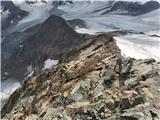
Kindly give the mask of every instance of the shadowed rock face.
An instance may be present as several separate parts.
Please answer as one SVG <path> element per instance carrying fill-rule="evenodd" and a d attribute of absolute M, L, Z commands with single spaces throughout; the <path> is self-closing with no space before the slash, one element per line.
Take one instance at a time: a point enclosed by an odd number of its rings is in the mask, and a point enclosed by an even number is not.
<path fill-rule="evenodd" d="M 144 3 L 146 4 L 141 4 L 137 2 L 131 2 L 119 1 L 115 3 L 111 9 L 103 13 L 103 14 L 107 14 L 118 10 L 126 11 L 126 13 L 119 13 L 117 14 L 126 15 L 130 15 L 135 16 L 147 13 L 159 8 L 160 8 L 160 3 L 156 1 L 151 1 Z"/>
<path fill-rule="evenodd" d="M 1 6 L 3 10 L 1 13 L 2 17 L 2 22 L 1 20 L 2 26 L 1 25 L 2 29 L 6 29 L 8 27 L 13 24 L 15 24 L 24 17 L 28 15 L 28 12 L 25 11 L 20 9 L 19 7 L 15 6 L 13 2 L 11 1 L 1 1 Z M 3 13 L 3 12 L 7 11 L 9 12 L 8 15 L 4 16 Z"/>
<path fill-rule="evenodd" d="M 41 25 L 39 24 L 37 25 L 33 27 L 32 27 L 26 31 L 24 32 L 15 32 L 6 36 L 5 37 L 1 44 L 1 52 L 2 50 L 1 57 L 1 63 L 2 67 L 1 65 L 2 70 L 1 68 L 2 72 L 1 70 L 2 74 L 2 78 L 5 79 L 8 77 L 13 77 L 9 75 L 9 76 L 4 75 L 6 68 L 10 68 L 11 63 L 10 62 L 12 61 L 14 54 L 16 54 L 23 50 L 23 45 L 24 41 L 26 41 L 28 37 L 35 34 L 39 30 Z M 23 75 L 23 73 L 26 71 L 21 71 Z M 17 76 L 19 73 L 18 71 Z"/>
<path fill-rule="evenodd" d="M 34 35 L 29 38 L 24 44 L 24 52 L 26 53 L 25 56 L 30 58 L 29 59 L 35 60 L 30 55 L 31 54 L 27 52 L 28 50 L 32 51 L 32 54 L 34 54 L 35 58 L 39 59 L 34 61 L 36 62 L 35 63 L 39 62 L 38 63 L 42 60 L 46 59 L 50 57 L 54 59 L 58 59 L 62 58 L 65 53 L 70 49 L 74 48 L 75 47 L 80 43 L 82 42 L 81 39 L 82 35 L 75 32 L 69 25 L 65 20 L 60 17 L 56 16 L 51 16 L 42 24 L 40 30 Z"/>
<path fill-rule="evenodd" d="M 10 58 L 12 60 L 5 66 L 4 67 L 4 71 L 8 71 L 12 77 L 16 75 L 16 77 L 20 76 L 24 76 L 24 72 L 26 71 L 26 67 L 30 65 L 31 65 L 37 70 L 40 68 L 42 68 L 44 64 L 44 61 L 50 58 L 52 59 L 56 59 L 60 60 L 64 59 L 70 49 L 73 49 L 77 47 L 82 41 L 83 35 L 76 33 L 65 20 L 60 17 L 56 16 L 50 16 L 44 23 L 40 25 L 39 29 L 36 33 L 29 37 L 22 43 L 23 47 L 21 49 L 17 49 Z M 17 68 L 17 70 L 16 71 L 13 69 Z"/>

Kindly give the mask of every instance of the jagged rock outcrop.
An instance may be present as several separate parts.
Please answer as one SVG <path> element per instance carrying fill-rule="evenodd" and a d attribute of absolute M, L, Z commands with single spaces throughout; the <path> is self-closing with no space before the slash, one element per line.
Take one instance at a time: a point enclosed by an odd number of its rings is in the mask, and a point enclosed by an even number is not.
<path fill-rule="evenodd" d="M 159 107 L 160 95 L 160 83 L 159 85 L 160 69 L 159 71 L 160 64 L 153 59 L 141 60 L 137 60 L 130 58 L 125 58 L 121 57 L 120 52 L 113 38 L 106 34 L 95 35 L 86 37 L 86 42 L 79 44 L 78 51 L 80 51 L 75 54 L 71 56 L 69 60 L 60 64 L 55 68 L 50 69 L 42 71 L 39 75 L 34 75 L 25 79 L 22 86 L 18 91 L 18 96 L 20 97 L 12 96 L 9 101 L 9 102 L 14 100 L 15 104 L 12 104 L 12 108 L 8 103 L 2 110 L 3 119 L 17 120 L 21 119 L 22 120 L 77 120 L 77 119 L 82 120 L 138 120 L 142 119 L 147 120 L 155 119 L 156 120 L 160 119 L 160 111 Z M 17 95 L 17 91 L 13 94 Z M 17 98 L 15 102 L 15 97 Z"/>
<path fill-rule="evenodd" d="M 119 1 L 117 2 L 112 6 L 110 10 L 108 10 L 101 14 L 104 14 L 102 15 L 107 14 L 113 14 L 128 15 L 135 16 L 147 13 L 159 8 L 160 8 L 160 3 L 156 1 L 149 1 L 144 4 L 142 4 L 138 2 L 131 2 L 123 1 Z"/>

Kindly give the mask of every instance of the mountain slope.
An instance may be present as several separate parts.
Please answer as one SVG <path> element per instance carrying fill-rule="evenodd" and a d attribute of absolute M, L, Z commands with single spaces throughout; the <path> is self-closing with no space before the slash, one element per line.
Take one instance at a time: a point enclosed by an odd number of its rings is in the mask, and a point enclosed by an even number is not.
<path fill-rule="evenodd" d="M 24 76 L 25 72 L 27 72 L 27 68 L 31 65 L 35 70 L 42 69 L 44 64 L 44 61 L 48 59 L 54 59 L 63 60 L 68 53 L 70 49 L 73 49 L 82 42 L 81 39 L 84 36 L 80 34 L 75 32 L 65 20 L 60 17 L 56 16 L 50 16 L 40 27 L 38 31 L 34 34 L 29 37 L 21 43 L 22 47 L 21 48 L 17 48 L 12 55 L 9 62 L 5 64 L 7 66 L 3 66 L 3 71 L 9 73 L 11 77 L 20 77 Z M 17 70 L 16 71 L 13 69 L 17 68 Z"/>
<path fill-rule="evenodd" d="M 139 48 L 144 49 L 144 47 L 136 47 L 139 43 L 143 45 L 144 40 L 146 44 L 153 45 L 155 51 L 155 47 L 158 46 L 158 36 L 151 36 L 151 40 L 149 40 L 146 32 L 159 29 L 158 24 L 151 24 L 153 19 L 148 19 L 153 13 L 146 14 L 141 16 L 131 17 L 120 15 L 112 16 L 105 15 L 101 16 L 100 13 L 104 10 L 110 8 L 112 4 L 107 7 L 101 2 L 82 1 L 75 5 L 72 3 L 60 4 L 61 8 L 65 11 L 62 15 L 67 16 L 68 19 L 77 18 L 77 17 L 83 19 L 83 20 L 76 19 L 69 21 L 72 25 L 80 24 L 84 23 L 82 27 L 94 28 L 98 32 L 106 32 L 110 28 L 116 32 L 105 33 L 93 35 L 83 35 L 74 31 L 68 23 L 63 18 L 56 16 L 51 16 L 43 23 L 30 28 L 25 31 L 23 31 L 8 35 L 6 39 L 10 44 L 4 45 L 6 50 L 10 51 L 13 55 L 3 54 L 11 58 L 10 61 L 2 61 L 3 66 L 2 71 L 7 76 L 22 80 L 26 76 L 21 88 L 19 82 L 10 79 L 5 81 L 1 92 L 5 101 L 10 96 L 10 98 L 2 109 L 1 113 L 5 120 L 7 119 L 28 120 L 51 120 L 55 119 L 68 120 L 76 119 L 83 120 L 118 120 L 140 120 L 145 118 L 149 120 L 154 119 L 160 119 L 160 91 L 159 72 L 160 64 L 153 59 L 140 60 L 136 60 L 132 58 L 122 58 L 120 50 L 117 46 L 116 42 L 111 35 L 123 34 L 124 43 L 120 40 L 124 46 L 126 44 L 125 39 L 130 40 L 136 48 L 136 51 L 140 53 Z M 21 22 L 22 27 L 26 29 L 26 25 L 32 25 L 37 24 L 37 19 L 41 19 L 43 17 L 36 14 L 36 18 L 31 16 Z M 132 47 L 130 43 L 125 50 L 130 51 Z M 58 59 L 60 64 L 52 66 L 53 61 L 57 63 Z M 40 10 L 42 6 L 38 6 L 36 10 L 41 14 Z M 40 5 L 35 3 L 36 4 L 26 4 L 33 6 Z M 17 88 L 20 88 L 11 95 L 10 94 Z M 46 63 L 51 63 L 47 66 L 46 68 Z M 132 35 L 136 35 L 133 39 Z M 23 38 L 16 39 L 21 36 Z M 34 21 L 34 24 L 29 23 Z M 134 29 L 136 31 L 130 31 Z M 144 34 L 144 30 L 147 30 Z M 79 8 L 76 7 L 78 4 Z"/>
<path fill-rule="evenodd" d="M 84 120 L 92 119 L 97 120 L 140 120 L 144 118 L 144 117 L 150 120 L 154 118 L 160 119 L 159 104 L 159 83 L 158 79 L 160 74 L 159 75 L 159 70 L 160 64 L 156 63 L 154 59 L 138 60 L 130 59 L 132 58 L 125 59 L 121 57 L 120 52 L 114 40 L 111 36 L 104 34 L 98 34 L 100 35 L 88 36 L 87 41 L 79 45 L 79 53 L 75 55 L 67 62 L 60 64 L 55 68 L 50 69 L 43 71 L 39 74 L 26 78 L 21 88 L 14 92 L 5 106 L 2 111 L 2 116 L 5 119 L 19 119 L 26 120 L 24 119 L 32 120 L 30 119 L 47 120 L 59 119 L 66 120 L 73 120 L 77 119 Z"/>

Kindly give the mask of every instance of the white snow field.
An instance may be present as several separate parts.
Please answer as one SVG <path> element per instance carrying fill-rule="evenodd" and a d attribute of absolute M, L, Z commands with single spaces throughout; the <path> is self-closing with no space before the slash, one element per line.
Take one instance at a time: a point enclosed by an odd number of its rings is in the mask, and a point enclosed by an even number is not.
<path fill-rule="evenodd" d="M 24 1 L 26 0 L 12 0 L 15 4 L 16 6 L 20 7 L 20 9 L 24 10 L 30 13 L 29 14 L 29 15 L 22 19 L 13 30 L 10 31 L 22 31 L 22 32 L 31 27 L 37 24 L 42 23 L 49 17 L 49 12 L 53 6 L 52 7 L 51 1 L 47 3 L 44 3 L 40 2 L 40 1 L 35 4 L 31 5 L 32 4 L 26 4 Z"/>
<path fill-rule="evenodd" d="M 153 58 L 157 60 L 158 61 L 160 61 L 160 37 L 150 36 L 153 35 L 160 35 L 160 9 L 155 10 L 146 14 L 141 15 L 137 16 L 117 15 L 113 15 L 109 14 L 105 15 L 100 15 L 104 10 L 95 13 L 94 11 L 105 7 L 107 3 L 103 1 L 99 2 L 96 1 L 92 2 L 86 2 L 82 1 L 84 2 L 76 2 L 72 5 L 70 4 L 63 6 L 59 7 L 59 9 L 63 10 L 67 14 L 63 14 L 62 17 L 69 20 L 74 19 L 81 19 L 85 21 L 87 25 L 87 27 L 86 28 L 82 28 L 76 27 L 75 30 L 80 33 L 96 34 L 98 32 L 105 32 L 125 30 L 132 30 L 136 32 L 142 32 L 145 34 L 143 35 L 137 34 L 129 35 L 125 36 L 115 37 L 118 46 L 121 50 L 123 54 L 123 55 L 131 57 L 138 59 Z M 123 12 L 125 11 L 120 11 Z"/>
<path fill-rule="evenodd" d="M 137 34 L 132 34 L 130 35 L 123 36 L 117 37 L 113 37 L 116 39 L 117 43 L 117 44 L 121 50 L 122 55 L 127 57 L 130 56 L 128 57 L 133 57 L 137 59 L 142 59 L 153 58 L 158 61 L 160 61 L 160 38 L 158 37 L 153 37 L 145 35 Z"/>

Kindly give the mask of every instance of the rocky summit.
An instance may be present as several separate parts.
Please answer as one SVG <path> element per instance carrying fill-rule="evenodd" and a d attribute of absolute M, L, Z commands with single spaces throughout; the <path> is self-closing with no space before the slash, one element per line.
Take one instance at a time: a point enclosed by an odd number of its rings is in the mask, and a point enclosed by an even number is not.
<path fill-rule="evenodd" d="M 108 34 L 99 34 L 97 35 L 89 35 L 84 38 L 86 42 L 81 42 L 77 48 L 70 50 L 70 52 L 75 54 L 69 54 L 67 60 L 49 69 L 41 71 L 39 74 L 28 77 L 23 81 L 22 87 L 17 90 L 13 93 L 1 112 L 2 116 L 2 120 L 160 120 L 160 84 L 159 80 L 160 76 L 160 63 L 158 63 L 153 59 L 137 60 L 130 58 L 123 58 L 119 49 L 113 37 Z"/>

